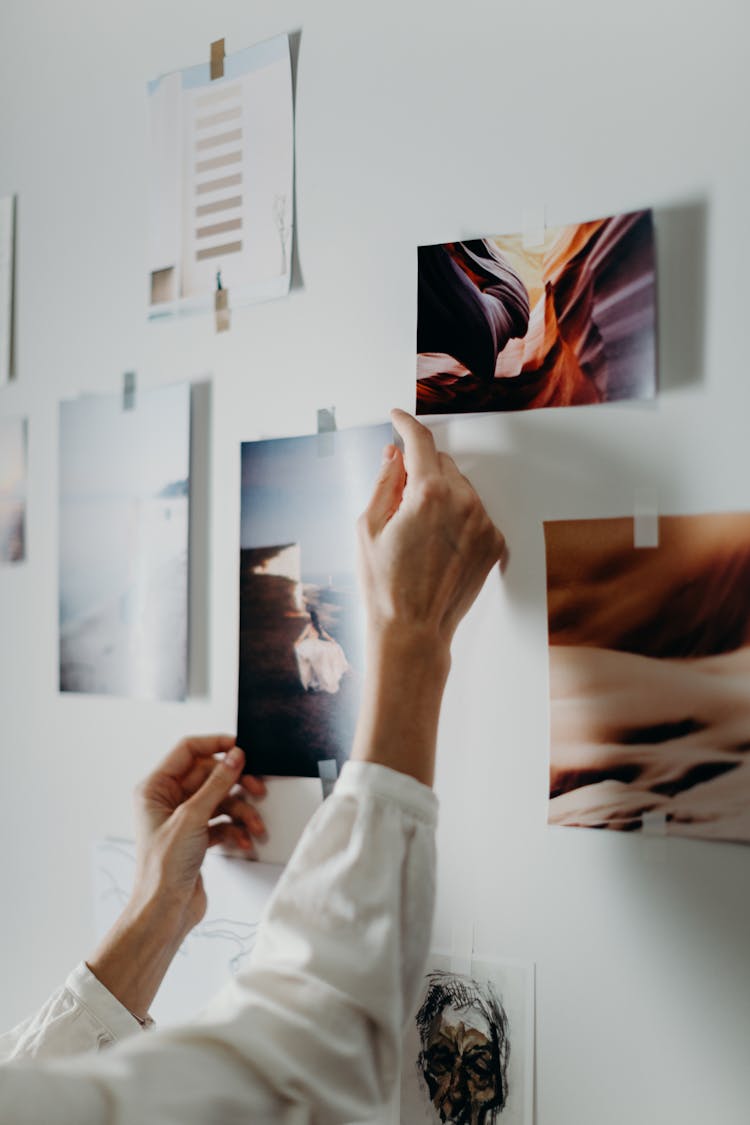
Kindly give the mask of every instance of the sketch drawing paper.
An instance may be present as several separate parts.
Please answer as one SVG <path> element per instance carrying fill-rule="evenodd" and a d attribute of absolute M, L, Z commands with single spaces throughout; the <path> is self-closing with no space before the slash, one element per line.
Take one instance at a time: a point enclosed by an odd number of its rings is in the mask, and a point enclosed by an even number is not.
<path fill-rule="evenodd" d="M 521 234 L 420 247 L 418 253 L 417 414 L 505 411 L 650 398 L 656 394 L 655 301 L 655 255 L 652 212 L 646 210 L 579 224 L 546 229 L 542 245 L 529 247 Z"/>
<path fill-rule="evenodd" d="M 434 954 L 430 957 L 416 1013 L 409 1024 L 404 1041 L 401 1080 L 401 1122 L 411 1125 L 442 1122 L 514 1125 L 533 1125 L 534 1029 L 534 965 L 512 961 L 472 960 L 469 974 L 451 971 L 451 958 Z"/>
<path fill-rule="evenodd" d="M 0 564 L 25 560 L 26 477 L 27 424 L 25 419 L 13 418 L 0 418 Z"/>
<path fill-rule="evenodd" d="M 340 767 L 351 752 L 363 666 L 363 621 L 356 580 L 355 521 L 367 504 L 378 472 L 384 446 L 392 440 L 392 427 L 387 424 L 311 436 L 246 443 L 242 445 L 242 477 L 238 742 L 247 752 L 249 771 L 265 774 L 318 777 L 318 761 L 334 758 Z"/>
<path fill-rule="evenodd" d="M 256 862 L 225 856 L 210 850 L 204 861 L 201 871 L 209 903 L 205 917 L 189 934 L 172 962 L 152 1006 L 151 1014 L 160 1025 L 181 1023 L 194 1017 L 232 977 L 246 966 L 253 947 L 260 918 L 283 869 L 281 865 Z M 95 843 L 93 850 L 93 888 L 96 937 L 101 939 L 119 916 L 132 890 L 135 865 L 135 845 L 132 841 L 109 838 Z"/>
<path fill-rule="evenodd" d="M 59 621 L 60 690 L 156 699 L 182 700 L 186 695 L 188 622 L 188 540 L 190 464 L 190 385 L 182 384 L 139 392 L 133 409 L 123 409 L 122 395 L 87 396 L 60 404 Z"/>
<path fill-rule="evenodd" d="M 545 522 L 551 703 L 550 823 L 750 842 L 750 512 L 660 517 L 658 547 L 635 547 L 633 518 Z"/>
<path fill-rule="evenodd" d="M 12 375 L 13 335 L 14 277 L 15 196 L 0 198 L 0 386 L 8 382 Z"/>
<path fill-rule="evenodd" d="M 291 61 L 288 35 L 282 35 L 226 57 L 224 77 L 211 82 L 209 62 L 157 78 L 148 86 L 151 134 L 150 159 L 149 297 L 150 317 L 213 309 L 218 280 L 227 292 L 230 307 L 287 294 L 290 285 L 293 224 L 294 132 Z"/>

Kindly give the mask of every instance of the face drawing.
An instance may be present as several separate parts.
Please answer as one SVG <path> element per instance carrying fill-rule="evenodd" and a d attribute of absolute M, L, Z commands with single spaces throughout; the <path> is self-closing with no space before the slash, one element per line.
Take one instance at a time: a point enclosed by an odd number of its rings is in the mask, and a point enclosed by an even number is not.
<path fill-rule="evenodd" d="M 438 1121 L 458 1125 L 489 1125 L 496 1120 L 507 1100 L 507 1071 L 510 1049 L 507 1017 L 491 983 L 480 984 L 476 981 L 445 972 L 429 973 L 425 999 L 416 1017 L 421 1043 L 421 1049 L 417 1064 Z"/>

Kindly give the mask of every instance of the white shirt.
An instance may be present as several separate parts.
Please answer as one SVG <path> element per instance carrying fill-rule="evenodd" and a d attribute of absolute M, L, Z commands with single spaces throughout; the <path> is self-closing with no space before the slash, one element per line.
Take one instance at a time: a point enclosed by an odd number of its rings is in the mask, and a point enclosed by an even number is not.
<path fill-rule="evenodd" d="M 141 1033 L 138 1023 L 82 965 L 38 1013 L 0 1041 L 0 1120 L 15 1125 L 50 1121 L 60 1125 L 174 1125 L 253 1123 L 295 1124 L 364 1121 L 388 1100 L 398 1073 L 403 1026 L 418 998 L 429 943 L 434 899 L 436 798 L 428 788 L 407 776 L 377 765 L 347 763 L 333 793 L 311 820 L 268 905 L 249 967 L 233 979 L 196 1020 L 182 1027 Z M 59 1060 L 75 1052 L 86 1052 L 79 1058 Z M 115 1043 L 97 1055 L 91 1049 Z"/>

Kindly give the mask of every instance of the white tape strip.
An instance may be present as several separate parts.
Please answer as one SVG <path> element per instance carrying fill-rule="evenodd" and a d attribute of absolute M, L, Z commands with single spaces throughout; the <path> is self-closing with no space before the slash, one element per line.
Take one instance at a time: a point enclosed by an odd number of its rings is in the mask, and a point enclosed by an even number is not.
<path fill-rule="evenodd" d="M 324 800 L 331 795 L 338 776 L 338 767 L 335 759 L 318 760 L 318 771 L 322 787 Z"/>
<path fill-rule="evenodd" d="M 634 498 L 634 548 L 655 548 L 659 546 L 659 522 L 657 497 L 655 491 L 648 489 L 641 489 L 636 491 Z"/>
<path fill-rule="evenodd" d="M 544 205 L 533 207 L 524 207 L 522 214 L 522 246 L 527 249 L 539 248 L 544 244 L 546 227 Z"/>
<path fill-rule="evenodd" d="M 320 408 L 317 412 L 317 426 L 318 440 L 317 451 L 318 457 L 334 456 L 335 450 L 335 433 L 337 428 L 335 412 L 335 406 L 328 408 Z"/>
<path fill-rule="evenodd" d="M 657 810 L 643 812 L 641 816 L 642 826 L 642 831 L 644 835 L 664 837 L 668 834 L 667 829 L 667 817 L 665 813 Z"/>

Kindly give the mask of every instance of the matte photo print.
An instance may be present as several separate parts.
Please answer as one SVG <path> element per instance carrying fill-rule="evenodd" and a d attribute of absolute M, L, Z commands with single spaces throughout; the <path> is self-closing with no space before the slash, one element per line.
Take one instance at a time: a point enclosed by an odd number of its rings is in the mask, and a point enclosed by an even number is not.
<path fill-rule="evenodd" d="M 223 58 L 223 76 L 212 79 L 209 61 L 159 78 L 148 86 L 150 137 L 149 315 L 153 317 L 212 310 L 217 289 L 226 290 L 228 308 L 284 295 L 289 291 L 293 232 L 294 124 L 291 59 L 288 35 L 281 35 Z"/>
<path fill-rule="evenodd" d="M 190 385 L 182 384 L 150 390 L 139 390 L 132 409 L 124 409 L 123 395 L 92 395 L 61 403 L 59 441 L 60 471 L 59 538 L 59 684 L 61 692 L 79 692 L 165 700 L 183 700 L 187 691 L 188 633 L 188 547 L 190 467 Z"/>
<path fill-rule="evenodd" d="M 246 750 L 248 771 L 262 774 L 317 777 L 322 760 L 334 760 L 339 768 L 349 756 L 355 728 L 363 670 L 364 623 L 356 576 L 356 521 L 369 500 L 385 446 L 394 438 L 389 423 L 317 435 L 244 443 L 242 447 L 238 744 Z"/>
<path fill-rule="evenodd" d="M 546 229 L 540 246 L 527 246 L 521 234 L 420 247 L 418 253 L 417 414 L 511 411 L 652 398 L 656 392 L 656 321 L 655 254 L 652 212 L 645 210 L 584 223 Z"/>
<path fill-rule="evenodd" d="M 750 843 L 750 512 L 660 517 L 658 547 L 635 547 L 633 518 L 556 521 L 544 524 L 546 542 L 551 708 L 550 824 L 654 833 Z"/>
<path fill-rule="evenodd" d="M 458 1125 L 533 1125 L 534 1027 L 534 965 L 516 962 L 473 960 L 468 973 L 452 971 L 450 957 L 431 955 L 418 1008 L 405 1036 L 401 1083 L 401 1123 L 411 1125 L 449 1122 Z"/>

